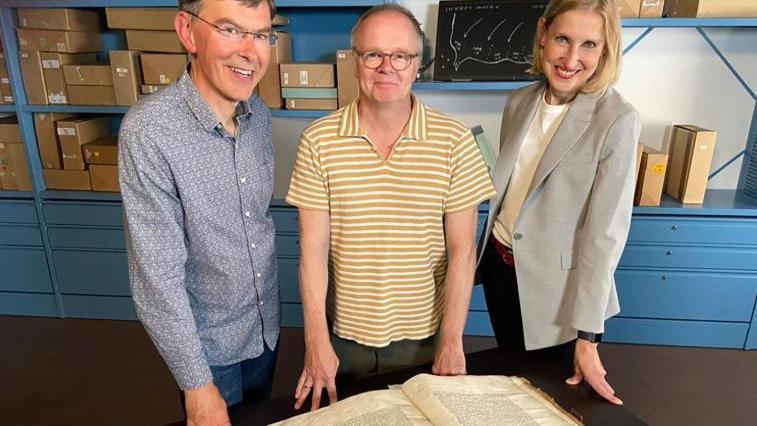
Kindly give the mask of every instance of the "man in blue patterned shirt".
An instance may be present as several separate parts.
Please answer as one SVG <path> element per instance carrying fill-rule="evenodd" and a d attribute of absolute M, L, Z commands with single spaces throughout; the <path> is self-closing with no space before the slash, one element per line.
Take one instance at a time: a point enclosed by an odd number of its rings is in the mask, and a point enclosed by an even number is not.
<path fill-rule="evenodd" d="M 273 155 L 270 112 L 252 92 L 269 64 L 271 43 L 276 40 L 270 27 L 274 11 L 272 0 L 181 0 L 174 26 L 183 45 L 192 56 L 190 67 L 174 85 L 137 103 L 124 118 L 119 135 L 120 180 L 124 207 L 130 279 L 134 303 L 139 317 L 183 392 L 188 424 L 228 424 L 227 406 L 241 401 L 266 399 L 270 396 L 280 323 L 280 304 L 274 249 L 274 230 L 269 208 L 273 190 Z"/>

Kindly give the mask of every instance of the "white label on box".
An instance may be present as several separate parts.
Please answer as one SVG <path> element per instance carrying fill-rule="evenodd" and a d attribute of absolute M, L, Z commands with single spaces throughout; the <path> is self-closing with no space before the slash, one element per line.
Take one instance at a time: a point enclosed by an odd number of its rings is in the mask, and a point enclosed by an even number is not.
<path fill-rule="evenodd" d="M 64 42 L 58 42 L 57 45 L 57 50 L 63 52 L 64 52 L 67 50 L 66 47 L 66 43 Z"/>
<path fill-rule="evenodd" d="M 29 57 L 29 56 L 28 52 L 24 51 L 20 51 L 22 52 L 19 52 L 21 58 L 24 59 L 28 59 Z"/>
<path fill-rule="evenodd" d="M 700 150 L 706 150 L 708 149 L 708 145 L 702 145 L 701 147 L 700 145 Z"/>
<path fill-rule="evenodd" d="M 308 84 L 308 71 L 306 70 L 300 70 L 299 73 L 299 84 L 302 86 L 307 86 Z"/>
<path fill-rule="evenodd" d="M 643 0 L 642 5 L 644 7 L 656 7 L 660 5 L 661 0 Z"/>
<path fill-rule="evenodd" d="M 50 104 L 68 104 L 65 94 L 61 93 L 54 93 L 48 94 L 48 100 Z"/>
<path fill-rule="evenodd" d="M 296 103 L 294 99 L 291 99 L 289 100 L 290 108 L 296 108 Z"/>
<path fill-rule="evenodd" d="M 160 74 L 159 77 L 160 83 L 162 84 L 166 84 L 170 83 L 170 79 L 167 78 L 164 74 Z"/>
<path fill-rule="evenodd" d="M 283 84 L 288 85 L 289 83 L 289 75 L 288 73 L 284 73 L 283 76 L 284 81 Z"/>
<path fill-rule="evenodd" d="M 9 78 L 5 77 L 1 77 L 3 78 L 0 78 L 0 83 L 5 84 L 9 84 Z"/>
<path fill-rule="evenodd" d="M 74 154 L 75 155 L 68 155 L 64 153 L 62 153 L 62 158 L 65 159 L 75 159 L 78 157 Z"/>
<path fill-rule="evenodd" d="M 14 102 L 14 98 L 11 96 L 4 96 L 3 99 L 5 103 L 12 103 Z"/>
<path fill-rule="evenodd" d="M 60 68 L 60 61 L 58 60 L 42 60 L 42 67 L 46 69 L 56 69 Z"/>
<path fill-rule="evenodd" d="M 116 72 L 119 78 L 122 78 L 128 75 L 128 69 L 126 68 L 120 67 L 116 67 Z"/>
<path fill-rule="evenodd" d="M 340 59 L 344 59 L 346 58 L 346 54 L 342 52 L 341 52 L 337 54 L 337 58 Z"/>
<path fill-rule="evenodd" d="M 18 41 L 20 46 L 26 46 L 28 45 L 28 41 L 24 38 L 19 38 Z"/>
<path fill-rule="evenodd" d="M 22 18 L 21 22 L 21 26 L 24 27 L 28 26 L 28 23 L 27 18 Z"/>
<path fill-rule="evenodd" d="M 57 134 L 63 136 L 75 136 L 76 134 L 76 129 L 74 128 L 66 128 L 58 127 L 57 130 Z"/>

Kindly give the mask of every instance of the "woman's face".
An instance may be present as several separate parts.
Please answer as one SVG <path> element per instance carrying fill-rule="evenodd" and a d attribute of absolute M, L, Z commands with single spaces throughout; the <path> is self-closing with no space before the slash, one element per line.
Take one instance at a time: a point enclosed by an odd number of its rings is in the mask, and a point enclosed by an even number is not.
<path fill-rule="evenodd" d="M 575 9 L 556 16 L 548 28 L 544 28 L 545 22 L 543 18 L 539 21 L 539 41 L 543 49 L 542 62 L 541 66 L 549 85 L 547 100 L 550 104 L 563 104 L 573 99 L 595 72 L 603 52 L 605 44 L 603 22 L 602 16 L 592 10 L 582 9 Z"/>

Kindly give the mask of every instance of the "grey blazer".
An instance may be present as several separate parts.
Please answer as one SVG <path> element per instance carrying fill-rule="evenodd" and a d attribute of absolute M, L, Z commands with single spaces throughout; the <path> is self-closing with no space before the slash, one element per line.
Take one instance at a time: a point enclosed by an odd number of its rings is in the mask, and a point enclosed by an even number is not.
<path fill-rule="evenodd" d="M 535 173 L 519 217 L 513 229 L 513 245 L 526 349 L 532 350 L 564 343 L 576 337 L 576 330 L 604 332 L 604 320 L 620 312 L 614 281 L 614 273 L 625 244 L 630 224 L 635 183 L 635 155 L 641 129 L 639 113 L 611 87 L 602 95 L 581 93 L 576 97 L 563 119 L 553 139 L 546 149 Z M 511 93 L 503 113 L 500 150 L 493 177 L 497 193 L 490 203 L 488 218 L 480 247 L 485 247 L 500 209 L 520 148 L 546 87 L 541 81 Z"/>

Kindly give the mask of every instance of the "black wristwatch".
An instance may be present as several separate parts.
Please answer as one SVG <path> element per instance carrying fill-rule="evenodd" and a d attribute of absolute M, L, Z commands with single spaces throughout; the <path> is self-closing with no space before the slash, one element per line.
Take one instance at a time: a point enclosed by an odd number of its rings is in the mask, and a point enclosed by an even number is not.
<path fill-rule="evenodd" d="M 584 340 L 594 343 L 598 343 L 602 341 L 602 333 L 598 333 L 588 332 L 580 330 L 578 330 L 577 333 L 577 337 Z"/>

